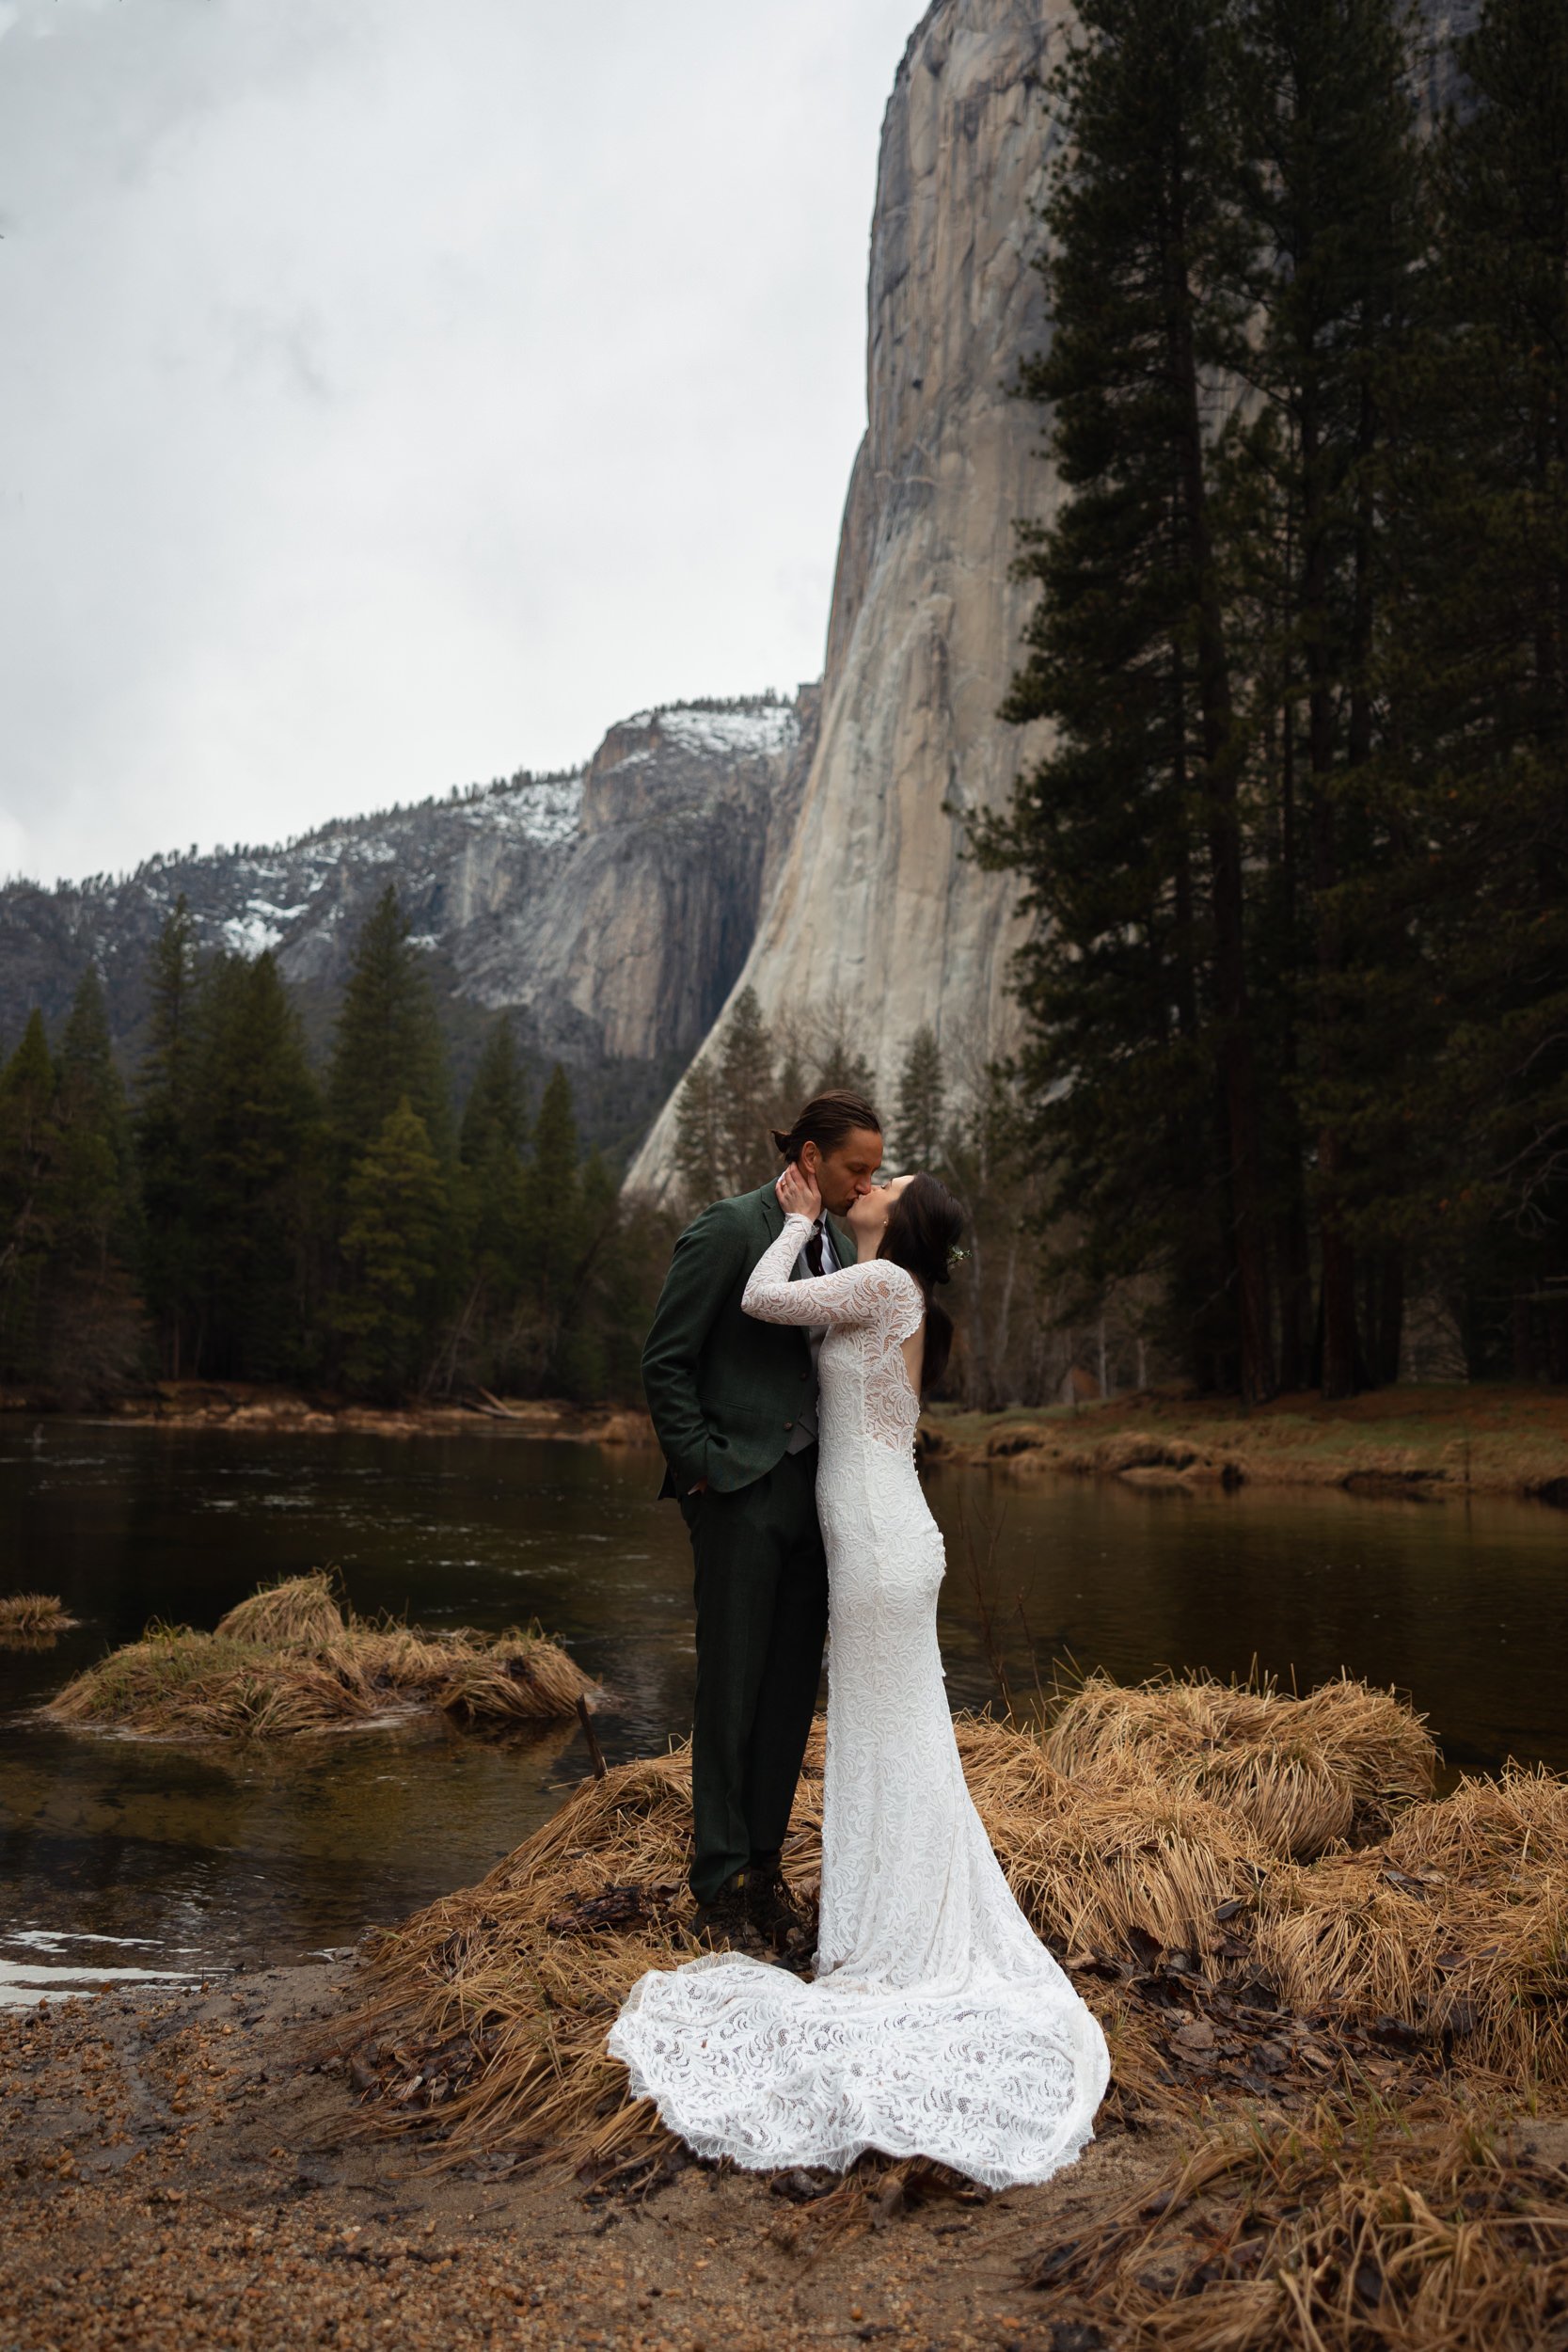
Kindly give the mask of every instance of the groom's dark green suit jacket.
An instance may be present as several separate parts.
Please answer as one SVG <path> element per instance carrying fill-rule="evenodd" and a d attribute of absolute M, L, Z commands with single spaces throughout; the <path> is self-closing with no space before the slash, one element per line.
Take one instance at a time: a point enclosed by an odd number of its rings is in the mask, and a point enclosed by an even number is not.
<path fill-rule="evenodd" d="M 771 1180 L 755 1191 L 721 1200 L 702 1213 L 679 1238 L 642 1355 L 643 1384 L 654 1425 L 668 1466 L 663 1494 L 684 1496 L 705 1478 L 714 1492 L 734 1492 L 766 1475 L 787 1451 L 801 1404 L 815 1402 L 812 1357 L 804 1329 L 763 1322 L 742 1312 L 741 1296 L 755 1263 L 783 1230 L 784 1218 Z M 852 1263 L 855 1252 L 847 1236 L 833 1224 L 832 1242 L 840 1265 Z"/>

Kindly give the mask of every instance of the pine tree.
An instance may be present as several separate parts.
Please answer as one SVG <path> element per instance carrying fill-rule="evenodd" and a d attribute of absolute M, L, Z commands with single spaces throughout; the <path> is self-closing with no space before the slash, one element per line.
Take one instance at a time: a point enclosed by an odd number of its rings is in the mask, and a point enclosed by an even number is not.
<path fill-rule="evenodd" d="M 509 1015 L 501 1013 L 488 1031 L 464 1112 L 460 1139 L 460 1157 L 466 1166 L 476 1167 L 496 1150 L 520 1156 L 528 1142 L 527 1088 Z"/>
<path fill-rule="evenodd" d="M 1087 37 L 1056 72 L 1070 132 L 1046 212 L 1056 247 L 1044 263 L 1053 312 L 1051 350 L 1021 371 L 1020 390 L 1051 407 L 1050 444 L 1069 495 L 1052 526 L 1026 528 L 1019 568 L 1043 590 L 1026 633 L 1029 650 L 1002 714 L 1016 723 L 1053 720 L 1056 745 L 1022 781 L 1009 820 L 977 829 L 982 861 L 1021 871 L 1041 926 L 1022 961 L 1020 993 L 1030 1024 L 1022 1069 L 1055 1158 L 1055 1201 L 1082 1217 L 1085 1248 L 1108 1279 L 1163 1263 L 1184 1350 L 1200 1378 L 1232 1362 L 1249 1398 L 1273 1389 L 1254 1029 L 1246 982 L 1240 754 L 1212 515 L 1213 385 L 1242 363 L 1247 241 L 1235 200 L 1237 159 L 1229 101 L 1235 34 L 1231 0 L 1088 0 L 1079 12 Z"/>
<path fill-rule="evenodd" d="M 812 1093 L 849 1089 L 869 1101 L 876 1095 L 877 1080 L 873 1066 L 855 1042 L 844 1009 L 833 1007 L 824 1018 L 816 1043 Z"/>
<path fill-rule="evenodd" d="M 723 1090 L 716 1071 L 706 1059 L 699 1058 L 689 1069 L 676 1097 L 673 1159 L 681 1193 L 689 1211 L 693 1212 L 727 1195 L 728 1138 Z"/>
<path fill-rule="evenodd" d="M 1411 445 L 1392 500 L 1405 592 L 1385 632 L 1382 678 L 1402 726 L 1386 787 L 1396 854 L 1380 899 L 1384 921 L 1421 943 L 1421 962 L 1385 1016 L 1401 1024 L 1406 1046 L 1398 1086 L 1367 1084 L 1360 1115 L 1396 1123 L 1408 1143 L 1385 1213 L 1423 1244 L 1456 1297 L 1471 1371 L 1568 1377 L 1567 1192 L 1560 1144 L 1568 1108 L 1568 794 L 1563 786 L 1568 726 L 1568 18 L 1547 0 L 1490 0 L 1459 48 L 1463 100 L 1443 123 L 1433 153 L 1433 202 L 1441 230 L 1418 359 L 1403 385 Z"/>
<path fill-rule="evenodd" d="M 569 1294 L 580 1257 L 582 1242 L 578 1138 L 570 1083 L 559 1063 L 552 1070 L 542 1097 L 523 1190 L 529 1279 L 542 1312 L 547 1315 L 559 1311 Z"/>
<path fill-rule="evenodd" d="M 45 1340 L 43 1308 L 51 1254 L 55 1239 L 51 1191 L 59 1154 L 55 1077 L 41 1015 L 36 1009 L 31 1014 L 19 1045 L 0 1074 L 0 1365 L 11 1377 L 28 1377 L 41 1370 Z"/>
<path fill-rule="evenodd" d="M 777 1168 L 777 1154 L 769 1134 L 780 1114 L 775 1045 L 754 989 L 749 986 L 736 998 L 725 1026 L 719 1060 L 719 1098 L 724 1153 L 721 1185 L 726 1194 L 750 1189 L 761 1184 Z"/>
<path fill-rule="evenodd" d="M 343 1375 L 352 1388 L 383 1400 L 392 1400 L 417 1387 L 434 1351 L 447 1290 L 442 1263 L 450 1227 L 450 1199 L 443 1172 L 422 1120 L 404 1096 L 388 1118 L 372 1145 L 354 1164 L 346 1183 L 348 1219 L 341 1242 L 349 1279 L 332 1303 L 332 1319 L 343 1343 Z"/>
<path fill-rule="evenodd" d="M 578 1138 L 570 1084 L 559 1063 L 553 1068 L 541 1101 L 523 1189 L 524 1291 L 530 1312 L 531 1344 L 535 1379 L 552 1391 L 562 1385 L 570 1315 L 580 1283 L 589 1240 L 578 1161 Z"/>
<path fill-rule="evenodd" d="M 76 1252 L 86 1265 L 95 1262 L 105 1276 L 112 1263 L 122 1269 L 132 1261 L 139 1242 L 134 1148 L 124 1086 L 113 1057 L 103 990 L 96 969 L 88 965 L 81 977 L 61 1040 L 57 1112 L 66 1164 L 62 1178 L 70 1199 L 69 1218 L 78 1238 Z"/>
<path fill-rule="evenodd" d="M 198 1173 L 195 1200 L 202 1294 L 203 1368 L 215 1375 L 266 1380 L 297 1375 L 309 1366 L 320 1210 L 321 1110 L 298 1021 L 270 952 L 253 961 L 220 957 L 204 979 L 193 1038 L 196 1108 L 191 1126 Z"/>
<path fill-rule="evenodd" d="M 468 1274 L 467 1301 L 453 1338 L 452 1373 L 462 1359 L 477 1365 L 483 1381 L 504 1385 L 519 1376 L 514 1335 L 517 1306 L 528 1274 L 529 1223 L 523 1154 L 528 1136 L 524 1084 L 509 1018 L 502 1014 L 489 1032 L 465 1111 L 462 1126 L 460 1189 Z"/>
<path fill-rule="evenodd" d="M 409 945 L 409 929 L 393 886 L 389 884 L 360 931 L 335 1030 L 327 1092 L 329 1115 L 340 1175 L 355 1163 L 404 1097 L 422 1123 L 438 1159 L 445 1163 L 450 1149 L 451 1119 L 445 1053 L 431 983 L 421 958 Z"/>
<path fill-rule="evenodd" d="M 946 1083 L 941 1049 L 934 1029 L 927 1023 L 915 1030 L 901 1068 L 895 1129 L 892 1140 L 893 1155 L 898 1169 L 938 1171 L 943 1164 L 946 1112 Z"/>
<path fill-rule="evenodd" d="M 140 1363 L 145 1322 L 132 1270 L 141 1241 L 131 1128 L 124 1089 L 113 1058 L 103 993 L 95 969 L 89 966 L 80 981 L 61 1041 L 55 1110 L 58 1147 L 49 1186 L 51 1236 L 45 1354 L 54 1386 L 96 1394 L 121 1382 Z"/>
<path fill-rule="evenodd" d="M 182 892 L 162 927 L 150 960 L 150 1036 L 140 1076 L 135 1124 L 144 1229 L 141 1278 L 164 1370 L 176 1379 L 190 1366 L 198 1329 L 199 1273 L 196 1205 L 197 1171 L 192 1041 L 198 988 L 194 925 Z"/>
<path fill-rule="evenodd" d="M 1259 255 L 1253 287 L 1260 324 L 1244 363 L 1262 407 L 1236 435 L 1253 465 L 1272 475 L 1290 524 L 1285 614 L 1294 687 L 1283 719 L 1293 744 L 1297 691 L 1305 721 L 1299 778 L 1304 919 L 1314 968 L 1305 993 L 1301 1094 L 1312 1134 L 1320 1253 L 1321 1382 L 1326 1396 L 1344 1396 L 1371 1376 L 1372 1359 L 1358 1323 L 1354 1215 L 1369 1173 L 1352 1130 L 1357 1087 L 1385 1051 L 1368 1016 L 1379 949 L 1355 932 L 1354 911 L 1387 853 L 1377 813 L 1379 730 L 1374 656 L 1385 581 L 1377 497 L 1390 437 L 1386 391 L 1407 338 L 1418 249 L 1418 150 L 1403 9 L 1393 0 L 1250 0 L 1243 21 L 1236 82 L 1243 210 Z"/>

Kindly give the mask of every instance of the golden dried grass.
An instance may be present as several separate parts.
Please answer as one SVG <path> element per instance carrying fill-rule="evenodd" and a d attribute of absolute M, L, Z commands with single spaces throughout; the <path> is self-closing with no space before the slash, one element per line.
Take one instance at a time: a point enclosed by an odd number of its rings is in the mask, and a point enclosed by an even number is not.
<path fill-rule="evenodd" d="M 225 1613 L 214 1629 L 215 1636 L 271 1648 L 314 1647 L 341 1636 L 346 1623 L 337 1597 L 335 1581 L 330 1571 L 316 1571 L 264 1586 Z"/>
<path fill-rule="evenodd" d="M 1568 1783 L 1548 1773 L 1510 1769 L 1497 1781 L 1466 1777 L 1448 1798 L 1405 1812 L 1382 1847 L 1326 1858 L 1309 1869 L 1287 1869 L 1272 1877 L 1260 1899 L 1254 1942 L 1259 1963 L 1294 2008 L 1333 2009 L 1358 2021 L 1396 2018 L 1449 2042 L 1455 2063 L 1503 2078 L 1520 2093 L 1568 2090 Z"/>
<path fill-rule="evenodd" d="M 604 2049 L 607 2027 L 638 1976 L 691 1956 L 684 1883 L 689 1849 L 690 1752 L 685 1745 L 583 1784 L 543 1828 L 478 1886 L 448 1898 L 377 1940 L 369 1956 L 365 2002 L 349 2038 L 372 2051 L 383 2087 L 374 2121 L 393 2130 L 438 2130 L 452 2161 L 481 2149 L 526 2157 L 547 2151 L 595 2171 L 652 2160 L 669 2141 L 652 2107 L 626 2098 L 625 2071 Z M 1032 1731 L 972 1717 L 956 1725 L 969 1787 L 1020 1901 L 1040 1934 L 1065 1949 L 1121 1950 L 1135 1931 L 1202 1951 L 1214 1943 L 1214 1909 L 1255 1886 L 1261 1849 L 1210 1804 L 1157 1788 L 1076 1788 L 1049 1763 Z M 822 1725 L 809 1746 L 784 1857 L 786 1876 L 803 1890 L 820 1879 Z M 1112 2030 L 1129 2069 L 1153 2071 L 1135 2027 L 1116 2016 Z"/>
<path fill-rule="evenodd" d="M 436 2119 L 454 2161 L 477 2148 L 526 2157 L 549 2151 L 599 2171 L 643 2159 L 670 2142 L 650 2104 L 628 2100 L 624 2068 L 604 2048 L 608 2026 L 639 1975 L 689 1956 L 692 1947 L 678 1919 L 689 1845 L 690 1760 L 687 1747 L 619 1767 L 580 1786 L 556 1815 L 480 1884 L 438 1901 L 369 1947 L 367 2001 L 349 2027 L 350 2038 L 392 2077 L 375 2122 L 393 2131 L 426 2128 Z M 598 1922 L 589 1909 L 614 1888 L 635 1888 L 623 1919 Z"/>
<path fill-rule="evenodd" d="M 1431 2092 L 1398 2113 L 1382 2104 L 1329 2106 L 1282 2122 L 1233 2123 L 1196 2146 L 1160 2196 L 1141 2195 L 1141 2215 L 1124 2208 L 1069 2265 L 1048 2249 L 1036 2273 L 1079 2269 L 1081 2311 L 1117 2328 L 1116 2341 L 1167 2352 L 1531 2352 L 1561 2342 L 1568 2305 L 1568 2175 L 1482 2115 Z"/>
<path fill-rule="evenodd" d="M 1060 1769 L 1061 1744 L 1017 1725 L 967 1718 L 955 1726 L 970 1788 L 1009 1882 L 1037 1931 L 1069 1956 L 1134 1956 L 1136 1968 L 1079 1976 L 1106 2029 L 1121 2104 L 1191 2115 L 1195 2094 L 1160 2053 L 1171 2016 L 1137 1989 L 1151 1946 L 1193 1955 L 1184 1982 L 1262 1973 L 1303 2015 L 1338 2014 L 1363 2028 L 1393 2015 L 1450 2038 L 1422 2047 L 1484 2086 L 1559 2080 L 1568 1784 L 1516 1773 L 1399 1811 L 1407 1790 L 1426 1785 L 1433 1748 L 1417 1718 L 1393 1723 L 1380 1695 L 1342 1680 L 1298 1701 L 1262 1692 L 1252 1744 L 1265 1767 L 1285 1750 L 1280 1715 L 1353 1791 L 1353 1822 L 1397 1816 L 1383 1847 L 1332 1850 L 1309 1866 L 1288 1857 L 1301 1820 L 1243 1774 L 1204 1774 L 1196 1787 L 1169 1766 L 1173 1741 L 1150 1735 L 1149 1687 L 1124 1693 L 1128 1724 L 1117 1733 L 1114 1686 L 1096 1682 L 1093 1738 L 1081 1708 L 1082 1778 Z M 624 2073 L 603 2047 L 610 2022 L 639 1975 L 689 1957 L 689 1751 L 678 1748 L 580 1785 L 551 1820 L 477 1887 L 454 1894 L 375 1942 L 347 2039 L 362 2055 L 371 2126 L 430 2134 L 451 2161 L 476 2154 L 563 2158 L 600 2176 L 655 2162 L 670 2143 L 651 2107 L 628 2100 Z M 785 1874 L 808 1890 L 821 1873 L 821 1724 L 808 1751 L 784 1853 Z M 1409 1888 L 1424 1871 L 1469 1892 L 1473 1931 Z M 1213 1722 L 1218 1685 L 1197 1683 L 1190 1708 L 1165 1709 L 1154 1722 Z M 1517 1933 L 1500 1933 L 1498 1890 L 1509 1890 Z"/>
<path fill-rule="evenodd" d="M 1142 1755 L 1130 1750 L 1114 1773 L 1070 1778 L 1028 1732 L 974 1717 L 957 1726 L 967 1782 L 1016 1898 L 1040 1936 L 1069 1952 L 1124 1952 L 1141 1933 L 1165 1948 L 1210 1952 L 1217 1940 L 1214 1914 L 1226 1902 L 1250 1896 L 1269 1854 L 1249 1824 L 1202 1795 L 1162 1783 Z"/>
<path fill-rule="evenodd" d="M 1281 1692 L 1273 1682 L 1227 1684 L 1206 1676 L 1161 1676 L 1130 1689 L 1093 1674 L 1071 1693 L 1054 1715 L 1045 1744 L 1051 1760 L 1076 1782 L 1152 1782 L 1212 1802 L 1250 1829 L 1271 1854 L 1307 1860 L 1339 1840 L 1381 1835 L 1401 1807 L 1431 1794 L 1438 1753 L 1421 1719 L 1393 1694 L 1343 1677 L 1300 1697 Z"/>
<path fill-rule="evenodd" d="M 364 1620 L 339 1609 L 330 1578 L 320 1572 L 265 1588 L 227 1613 L 214 1633 L 154 1624 L 141 1637 L 75 1677 L 53 1701 L 50 1711 L 62 1720 L 154 1736 L 227 1740 L 288 1738 L 422 1709 L 440 1709 L 467 1727 L 490 1728 L 568 1718 L 593 1685 L 562 1649 L 536 1630 L 512 1628 L 492 1638 L 459 1631 L 434 1637 L 393 1620 Z"/>
<path fill-rule="evenodd" d="M 65 1611 L 59 1597 L 33 1592 L 25 1592 L 0 1597 L 0 1646 L 26 1646 L 49 1642 L 61 1633 L 74 1629 L 77 1623 Z"/>

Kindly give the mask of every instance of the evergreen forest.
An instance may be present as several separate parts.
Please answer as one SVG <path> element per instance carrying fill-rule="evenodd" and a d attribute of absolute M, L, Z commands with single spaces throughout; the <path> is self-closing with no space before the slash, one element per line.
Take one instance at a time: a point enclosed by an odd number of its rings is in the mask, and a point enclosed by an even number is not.
<path fill-rule="evenodd" d="M 1463 1375 L 1568 1378 L 1568 12 L 1559 0 L 1484 0 L 1468 33 L 1434 42 L 1395 0 L 1085 0 L 1050 95 L 1064 133 L 1051 164 L 1040 241 L 1053 332 L 1018 378 L 1063 487 L 1051 516 L 1022 524 L 1017 572 L 1037 593 L 1004 718 L 1034 732 L 1012 809 L 974 834 L 975 853 L 1020 877 L 1037 921 L 1017 977 L 1026 1037 L 1009 1081 L 1043 1184 L 1038 1217 L 1067 1311 L 1135 1297 L 1141 1328 L 1195 1383 L 1256 1400 L 1312 1386 L 1333 1398 L 1409 1375 L 1413 1330 L 1444 1327 Z"/>
<path fill-rule="evenodd" d="M 102 984 L 89 966 L 55 1044 L 36 1010 L 0 1076 L 0 1381 L 71 1401 L 103 1396 L 154 1376 L 303 1385 L 383 1403 L 484 1389 L 588 1400 L 640 1400 L 639 1352 L 671 1237 L 664 1222 L 621 1205 L 611 1173 L 579 1148 L 569 1081 L 558 1067 L 533 1103 L 506 1015 L 493 1023 L 460 1119 L 455 1118 L 434 993 L 392 888 L 363 926 L 324 1071 L 311 1067 L 297 1009 L 272 956 L 199 955 L 182 899 L 164 925 L 152 956 L 150 1042 L 128 1090 L 112 1057 Z"/>

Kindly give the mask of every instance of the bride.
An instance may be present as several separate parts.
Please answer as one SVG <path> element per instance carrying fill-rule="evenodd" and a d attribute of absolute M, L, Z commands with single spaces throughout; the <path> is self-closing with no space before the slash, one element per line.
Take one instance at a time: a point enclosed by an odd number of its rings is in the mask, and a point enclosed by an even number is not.
<path fill-rule="evenodd" d="M 913 1441 L 921 1391 L 940 1378 L 953 1327 L 931 1290 L 945 1279 L 960 1224 L 956 1202 L 936 1179 L 918 1173 L 863 1196 L 847 1214 L 858 1263 L 812 1280 L 789 1277 L 822 1204 L 812 1180 L 792 1165 L 778 1182 L 784 1229 L 752 1271 L 742 1305 L 768 1322 L 822 1326 L 817 1501 L 830 1570 L 830 1647 L 820 1927 L 813 1982 L 736 1951 L 708 1953 L 673 1971 L 646 1973 L 632 1989 L 608 2039 L 641 2095 L 697 2153 L 756 2169 L 846 2166 L 866 2149 L 937 2159 L 992 2187 L 1043 2181 L 1082 2151 L 1107 2083 L 1110 2061 L 1100 2027 L 1015 1903 L 966 1788 L 944 1687 L 935 1619 L 944 1550 L 915 1470 Z"/>

